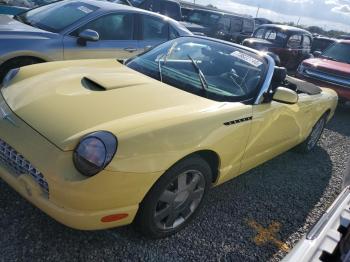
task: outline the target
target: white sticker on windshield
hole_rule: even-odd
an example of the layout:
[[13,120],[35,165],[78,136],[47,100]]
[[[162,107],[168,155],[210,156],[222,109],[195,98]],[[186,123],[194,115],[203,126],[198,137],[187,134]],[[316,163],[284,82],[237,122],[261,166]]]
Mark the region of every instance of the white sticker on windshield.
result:
[[257,59],[246,54],[239,51],[234,51],[231,55],[248,63],[256,67],[258,67],[262,65],[263,63]]
[[79,6],[78,9],[83,12],[87,14],[88,14],[94,11],[85,6]]

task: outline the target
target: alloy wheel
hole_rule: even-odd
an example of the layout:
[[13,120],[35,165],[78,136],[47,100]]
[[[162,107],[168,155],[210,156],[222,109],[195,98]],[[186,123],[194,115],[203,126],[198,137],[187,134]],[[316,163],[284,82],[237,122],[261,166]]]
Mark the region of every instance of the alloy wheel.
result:
[[197,170],[189,170],[180,174],[166,186],[166,188],[159,197],[154,214],[154,220],[157,227],[162,230],[175,229],[185,222],[195,211],[203,199],[206,183],[203,174]]

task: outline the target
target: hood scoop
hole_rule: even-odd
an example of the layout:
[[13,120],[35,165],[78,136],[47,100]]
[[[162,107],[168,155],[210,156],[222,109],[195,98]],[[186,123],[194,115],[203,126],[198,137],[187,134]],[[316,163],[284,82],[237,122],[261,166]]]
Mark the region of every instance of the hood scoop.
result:
[[83,87],[89,90],[94,91],[105,91],[124,88],[141,85],[147,84],[147,81],[143,78],[138,79],[137,77],[135,80],[135,76],[130,74],[130,77],[126,76],[125,73],[121,76],[117,73],[107,73],[103,74],[89,75],[82,78],[81,82]]
[[83,87],[91,91],[106,91],[106,88],[105,88],[101,85],[86,77],[84,77],[81,82]]

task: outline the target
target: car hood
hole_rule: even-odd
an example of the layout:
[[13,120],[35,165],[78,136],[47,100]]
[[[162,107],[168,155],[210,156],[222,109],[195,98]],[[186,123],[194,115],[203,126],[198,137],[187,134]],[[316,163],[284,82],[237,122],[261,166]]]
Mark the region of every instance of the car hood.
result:
[[23,38],[30,37],[53,37],[57,35],[58,34],[53,33],[37,28],[31,26],[20,22],[7,15],[0,15],[0,39],[14,39],[18,40],[18,37],[23,36]]
[[189,30],[192,32],[194,32],[207,33],[209,30],[209,28],[203,26],[198,24],[187,22],[179,22]]
[[350,75],[350,64],[334,61],[323,58],[311,58],[313,59],[308,59],[303,62],[304,65],[307,66],[311,67],[316,68],[323,71],[347,77]]
[[267,40],[258,38],[248,38],[244,40],[243,45],[247,46],[252,48],[261,50],[261,49],[273,47],[274,45],[273,43]]
[[168,122],[174,123],[201,111],[218,105],[219,103],[191,94],[167,85],[130,69],[114,60],[83,60],[79,61],[56,62],[23,67],[10,86],[2,89],[3,96],[14,113],[55,145],[65,151],[73,150],[81,137],[88,133],[100,130],[107,130],[119,135],[140,128],[159,126]]
[[0,14],[13,15],[15,15],[28,10],[28,8],[15,6],[1,5],[0,3]]

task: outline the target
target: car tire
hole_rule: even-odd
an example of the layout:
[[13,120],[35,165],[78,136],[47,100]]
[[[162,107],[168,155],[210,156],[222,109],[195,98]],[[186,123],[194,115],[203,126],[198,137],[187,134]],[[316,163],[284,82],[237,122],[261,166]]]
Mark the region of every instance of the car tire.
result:
[[32,57],[17,57],[19,58],[14,58],[7,61],[0,67],[0,83],[1,83],[8,72],[12,69],[21,67],[25,66],[39,63],[43,62],[41,59]]
[[141,203],[138,213],[134,222],[135,227],[139,232],[147,237],[154,238],[163,238],[171,235],[186,227],[198,214],[202,206],[212,182],[212,172],[210,167],[207,162],[198,156],[193,156],[184,159],[173,166],[157,181]]
[[306,140],[296,147],[296,150],[301,153],[309,153],[312,151],[313,151],[322,135],[323,132],[327,121],[327,116],[329,115],[326,113],[317,121],[312,130],[310,134],[307,138]]

